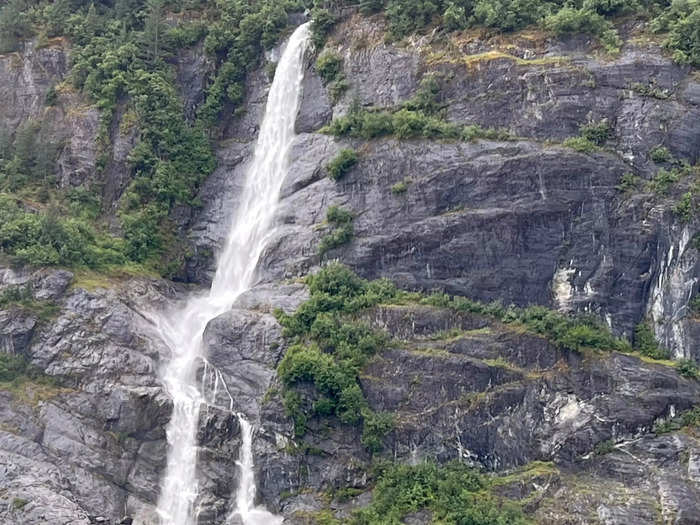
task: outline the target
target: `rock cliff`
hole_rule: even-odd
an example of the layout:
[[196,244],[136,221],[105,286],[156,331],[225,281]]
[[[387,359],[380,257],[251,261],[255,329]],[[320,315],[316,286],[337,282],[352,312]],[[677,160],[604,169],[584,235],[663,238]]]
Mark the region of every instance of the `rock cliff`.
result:
[[[603,320],[614,333],[632,339],[636,325],[646,320],[673,357],[700,360],[700,319],[690,306],[700,275],[697,214],[685,221],[674,209],[698,174],[681,179],[665,192],[652,191],[659,169],[700,161],[700,79],[696,71],[674,64],[660,46],[633,24],[620,30],[625,42],[618,57],[606,56],[586,38],[555,39],[529,30],[505,37],[474,31],[385,42],[383,20],[353,15],[337,27],[324,48],[340,57],[349,88],[338,97],[329,92],[309,55],[290,173],[284,183],[276,233],[258,267],[258,285],[239,299],[233,310],[210,322],[204,336],[211,361],[238,406],[258,427],[254,444],[260,500],[293,523],[311,523],[321,510],[342,518],[370,498],[372,456],[362,445],[358,427],[313,419],[303,440],[298,438],[281,402],[276,368],[289,344],[272,311],[293,312],[309,295],[299,278],[317,269],[325,259],[339,259],[367,279],[386,277],[405,290],[433,291],[520,306],[543,305],[567,314],[589,313]],[[676,425],[679,415],[700,404],[700,381],[680,375],[672,363],[615,352],[573,351],[545,338],[486,316],[419,304],[378,305],[360,316],[393,342],[363,369],[359,382],[372,410],[391,412],[396,420],[380,455],[403,462],[460,460],[499,477],[502,496],[521,502],[535,522],[561,524],[700,524],[700,437],[697,427]],[[176,282],[144,277],[106,280],[63,270],[19,268],[4,261],[0,266],[0,294],[24,293],[22,299],[0,302],[0,351],[25,358],[30,368],[17,379],[0,383],[0,523],[155,523],[154,510],[166,453],[165,429],[172,406],[158,376],[167,351],[152,337],[147,311],[171,307],[193,290],[207,285],[231,218],[264,109],[270,79],[262,67],[249,76],[245,110],[228,119],[217,145],[218,167],[200,189],[201,208],[183,209],[176,223],[192,248]],[[69,43],[58,40],[0,57],[0,126],[14,134],[27,120],[41,121],[42,133],[60,147],[58,185],[66,188],[95,183],[111,218],[130,177],[126,160],[136,140],[123,107],[117,110],[104,167],[98,169],[99,111],[68,86]],[[437,79],[442,113],[447,122],[508,130],[509,137],[468,141],[335,138],[318,130],[354,107],[393,108],[413,97],[427,74]],[[210,406],[199,421],[201,523],[224,524],[237,482],[238,422],[229,411]],[[178,80],[188,116],[200,103],[210,65],[198,47],[174,57]],[[353,240],[320,257],[317,245],[330,229],[325,212],[335,204],[353,213]],[[564,143],[584,125],[604,121],[611,131],[601,147],[582,152]],[[329,179],[326,166],[345,147],[358,151],[360,161],[341,180]],[[333,496],[334,490],[353,489],[349,502]],[[659,161],[651,152],[662,145],[670,156]],[[57,90],[57,103],[45,106],[48,90]],[[418,513],[410,523],[430,523],[430,515]],[[630,173],[636,182],[631,190],[623,184]]]

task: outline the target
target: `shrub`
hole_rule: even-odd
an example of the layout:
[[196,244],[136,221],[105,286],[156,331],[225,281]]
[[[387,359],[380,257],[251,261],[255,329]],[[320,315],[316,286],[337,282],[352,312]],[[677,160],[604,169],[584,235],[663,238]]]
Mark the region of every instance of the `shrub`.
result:
[[615,449],[615,440],[610,439],[597,443],[594,448],[594,454],[599,456],[607,454],[613,452]]
[[334,227],[331,232],[322,237],[319,247],[319,255],[322,257],[327,252],[350,242],[354,235],[354,231],[352,223],[353,217],[351,213],[343,209],[336,206],[331,206],[327,212],[327,221]]
[[17,510],[22,510],[25,506],[29,504],[29,500],[27,500],[23,498],[14,498],[12,501],[12,507]]
[[312,10],[312,24],[311,26],[312,40],[317,49],[322,48],[328,36],[337,22],[336,18],[328,9],[322,9],[316,8]]
[[392,135],[400,139],[421,138],[470,141],[479,138],[499,140],[513,140],[512,136],[505,130],[484,129],[476,125],[463,126],[445,121],[438,117],[417,109],[409,109],[430,104],[425,97],[417,100],[413,99],[397,109],[379,111],[372,109],[362,109],[355,104],[346,116],[334,119],[327,127],[321,128],[321,132],[331,134],[339,137],[346,136],[362,138],[367,140],[383,136]]
[[23,357],[2,352],[0,354],[0,382],[9,382],[14,380],[23,375],[27,372],[28,365],[26,361]]
[[374,13],[380,11],[384,6],[385,0],[360,0],[359,7],[361,13],[366,15]]
[[649,152],[649,156],[652,161],[658,164],[660,163],[671,162],[673,161],[673,157],[667,147],[660,145],[653,147]]
[[423,463],[415,466],[391,465],[381,467],[372,495],[372,500],[369,506],[354,512],[350,521],[352,525],[373,525],[379,523],[402,523],[404,517],[412,513],[425,509],[430,511],[432,519],[437,523],[475,525],[524,525],[529,523],[518,506],[514,504],[509,504],[493,496],[487,491],[488,485],[487,481],[474,471],[460,463],[454,462],[439,466],[433,463]]
[[392,431],[394,427],[394,417],[389,413],[374,413],[366,410],[363,415],[364,419],[363,432],[361,440],[362,444],[371,452],[377,452],[381,450],[383,446],[383,441],[386,435]]
[[389,0],[386,9],[386,14],[389,24],[389,32],[391,36],[398,39],[403,37],[416,30],[426,26],[439,11],[439,0]]
[[695,315],[699,315],[700,313],[700,293],[696,292],[695,294],[689,303],[689,308],[691,313]]
[[29,5],[23,0],[10,0],[0,7],[0,53],[5,53],[18,50],[20,45],[21,40],[28,37],[32,34],[32,30],[28,10]]
[[405,179],[402,181],[398,182],[391,187],[391,190],[392,194],[396,195],[400,195],[406,193],[410,181],[409,179]]
[[654,433],[661,434],[676,431],[686,427],[696,427],[700,426],[700,407],[695,407],[695,408],[685,411],[675,417],[662,422],[655,425],[653,429]]
[[640,188],[642,179],[630,172],[627,172],[621,177],[620,182],[616,187],[617,191],[626,192],[635,191]]
[[450,2],[443,14],[443,22],[447,30],[451,31],[463,29],[467,27],[467,20],[466,11],[464,7]]
[[547,13],[548,5],[540,0],[476,0],[471,21],[472,25],[481,25],[495,28],[505,31],[515,31],[538,21]]
[[635,329],[634,340],[635,349],[643,355],[656,359],[667,359],[670,357],[670,353],[665,349],[659,346],[653,331],[647,322],[640,322]]
[[339,153],[328,165],[327,168],[328,173],[331,178],[336,181],[345,176],[358,162],[358,155],[353,149],[342,149]]
[[690,359],[680,359],[676,365],[678,371],[682,376],[690,378],[696,379],[700,378],[700,370],[697,364],[694,360]]
[[98,234],[88,222],[74,218],[61,218],[57,210],[51,208],[48,213],[34,213],[23,210],[11,197],[0,194],[0,251],[12,256],[23,262],[36,265],[88,266],[94,268],[123,263],[125,259],[121,245],[116,238]]
[[[286,353],[278,368],[278,374],[286,389],[283,399],[288,415],[293,418],[297,435],[304,435],[310,417],[337,417],[343,424],[363,424],[363,443],[371,450],[379,450],[384,435],[391,430],[390,418],[386,415],[374,414],[369,408],[358,383],[358,375],[361,368],[386,342],[386,335],[376,332],[361,323],[347,320],[343,315],[374,304],[396,293],[396,288],[383,280],[371,284],[357,276],[346,267],[336,262],[325,266],[315,275],[307,277],[310,294],[309,300],[302,304],[292,316],[279,311],[275,312],[284,330],[284,335],[297,341]],[[309,399],[293,389],[303,383],[314,384],[317,398]],[[348,220],[345,212],[337,209],[338,221]]]
[[606,119],[604,120],[583,125],[579,129],[581,137],[598,146],[602,146],[611,136],[611,129]]
[[646,188],[649,191],[661,195],[667,194],[671,186],[679,181],[684,173],[684,170],[673,168],[670,171],[662,168],[657,173],[652,180],[647,183]]
[[612,24],[601,15],[596,12],[586,8],[576,8],[566,6],[545,18],[543,24],[546,29],[551,31],[558,35],[563,35],[573,33],[589,33],[598,36],[605,47],[610,53],[619,50],[620,40]]
[[315,68],[325,85],[337,79],[342,71],[342,65],[343,61],[341,57],[335,53],[328,51],[319,56],[315,64]]
[[56,90],[55,85],[51,85],[47,91],[45,97],[45,105],[50,107],[55,106],[58,100],[58,94]]
[[403,103],[402,108],[414,111],[420,111],[429,114],[433,114],[440,109],[439,98],[441,88],[439,83],[437,74],[426,74],[421,80],[419,87],[413,97],[407,101]]
[[696,214],[697,206],[693,193],[691,191],[684,193],[679,202],[674,207],[674,212],[682,222],[690,222]]
[[669,7],[658,17],[653,21],[652,28],[658,32],[667,32],[665,46],[673,52],[674,61],[695,66],[700,66],[700,0],[672,0]]
[[563,143],[564,146],[571,148],[579,152],[586,153],[590,153],[596,150],[598,148],[594,143],[583,137],[573,137],[566,139]]

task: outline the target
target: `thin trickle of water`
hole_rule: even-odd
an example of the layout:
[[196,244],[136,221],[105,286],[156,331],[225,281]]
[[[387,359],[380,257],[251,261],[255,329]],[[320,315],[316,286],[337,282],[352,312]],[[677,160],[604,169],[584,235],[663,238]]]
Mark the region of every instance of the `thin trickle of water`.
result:
[[[287,168],[288,156],[294,137],[294,128],[303,74],[303,58],[309,39],[308,23],[293,33],[279,62],[269,96],[255,151],[253,162],[248,171],[239,207],[235,216],[223,251],[220,256],[211,289],[208,294],[191,298],[183,308],[175,312],[153,314],[155,330],[173,353],[163,375],[163,381],[173,401],[173,415],[167,428],[168,456],[157,511],[162,525],[192,525],[196,523],[195,506],[199,492],[197,477],[197,445],[196,438],[201,406],[209,401],[216,401],[216,391],[226,388],[222,375],[206,362],[202,336],[209,321],[230,309],[237,297],[252,285],[257,263],[273,232],[272,221]],[[252,448],[253,427],[239,414],[243,440],[239,463],[241,473],[236,505],[231,514],[231,520],[236,516],[246,525],[273,525],[283,520],[254,505],[255,491]],[[201,381],[197,377],[197,370],[204,364],[204,376]],[[233,411],[233,406],[220,408]]]

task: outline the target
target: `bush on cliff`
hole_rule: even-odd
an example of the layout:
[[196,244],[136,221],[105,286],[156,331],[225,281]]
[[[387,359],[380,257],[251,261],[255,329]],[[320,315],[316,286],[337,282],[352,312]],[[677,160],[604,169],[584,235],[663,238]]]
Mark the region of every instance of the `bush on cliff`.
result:
[[339,153],[328,165],[327,168],[328,173],[331,179],[338,181],[348,173],[358,162],[358,155],[353,149],[342,149]]
[[424,509],[430,511],[433,522],[448,525],[525,525],[531,523],[524,515],[517,504],[511,503],[494,496],[488,490],[490,481],[458,461],[441,466],[434,463],[422,463],[414,466],[385,464],[380,465],[370,505],[353,513],[350,523],[354,525],[399,524],[408,515]]

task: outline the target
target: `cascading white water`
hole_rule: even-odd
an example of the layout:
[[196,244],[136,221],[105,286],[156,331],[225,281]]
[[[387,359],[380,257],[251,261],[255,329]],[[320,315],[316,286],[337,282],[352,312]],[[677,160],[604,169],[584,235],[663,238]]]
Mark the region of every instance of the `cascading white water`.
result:
[[[278,65],[268,98],[266,110],[257,141],[253,162],[248,171],[238,210],[235,216],[208,295],[191,298],[183,308],[173,313],[158,313],[153,315],[156,331],[173,353],[163,375],[163,381],[173,401],[173,415],[167,428],[168,454],[166,471],[162,482],[157,511],[163,525],[194,525],[194,507],[198,493],[196,469],[197,461],[197,447],[196,436],[201,406],[208,398],[195,374],[205,358],[202,337],[208,322],[231,308],[236,298],[252,285],[257,263],[273,232],[272,221],[287,168],[288,156],[294,136],[294,123],[297,112],[303,74],[303,57],[309,41],[309,28],[307,23],[299,27],[291,36]],[[270,525],[281,523],[281,519],[254,505],[255,489],[252,449],[252,426],[239,414],[243,441],[239,463],[241,474],[236,505],[230,517],[239,516],[245,525]]]
[[283,522],[283,518],[273,515],[263,508],[255,506],[256,484],[255,486],[253,455],[252,451],[253,427],[244,417],[239,416],[242,440],[239,457],[240,478],[236,498],[236,508],[229,520],[239,517],[244,525],[279,525]]

